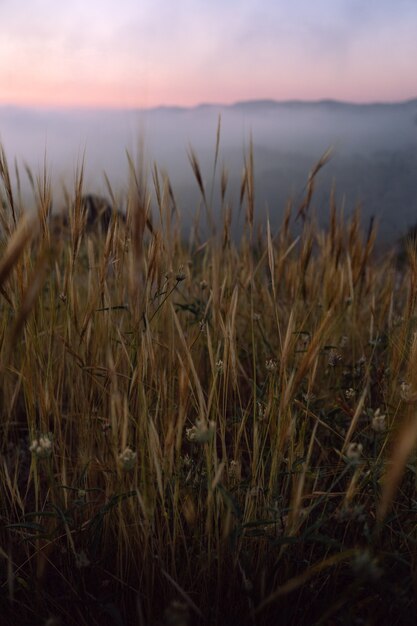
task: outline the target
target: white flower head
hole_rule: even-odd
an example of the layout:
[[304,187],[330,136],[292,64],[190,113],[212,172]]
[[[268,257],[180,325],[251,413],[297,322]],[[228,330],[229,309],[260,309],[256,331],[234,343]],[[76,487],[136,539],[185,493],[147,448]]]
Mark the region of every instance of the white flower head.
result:
[[408,400],[410,393],[411,389],[411,385],[408,383],[404,381],[402,381],[400,386],[401,390],[400,394],[403,400]]
[[313,402],[316,398],[316,396],[314,393],[310,392],[305,392],[307,393],[303,393],[302,396],[303,400],[308,404]]
[[267,359],[265,363],[266,370],[271,373],[276,371],[278,366],[278,364],[276,360],[271,358],[272,359]]
[[328,365],[331,367],[336,367],[337,364],[341,362],[342,358],[342,356],[337,350],[333,349],[331,349],[328,356]]
[[348,446],[346,452],[346,457],[352,461],[359,461],[360,458],[363,450],[363,445],[360,443],[351,442]]
[[52,453],[52,436],[49,432],[48,434],[40,434],[38,438],[33,439],[31,444],[29,448],[30,452],[37,458],[42,459],[50,457]]
[[345,335],[341,337],[339,343],[339,347],[342,348],[342,349],[347,347],[349,342],[349,338]]
[[128,445],[119,456],[119,462],[121,466],[124,471],[128,471],[132,470],[136,463],[137,457],[136,453]]
[[413,402],[417,401],[417,394],[413,389],[411,384],[405,381],[403,381],[400,386],[401,388],[400,395],[403,401],[408,402]]
[[236,481],[240,480],[241,476],[241,466],[238,460],[231,460],[229,464],[229,474],[230,478],[233,482]]
[[371,424],[372,429],[376,432],[384,432],[386,429],[386,416],[385,414],[381,414],[379,407],[374,413]]
[[209,421],[207,424],[207,421],[203,419],[197,419],[196,424],[190,428],[186,428],[186,438],[190,441],[198,443],[206,443],[210,441],[213,437],[215,433],[216,426],[214,421]]

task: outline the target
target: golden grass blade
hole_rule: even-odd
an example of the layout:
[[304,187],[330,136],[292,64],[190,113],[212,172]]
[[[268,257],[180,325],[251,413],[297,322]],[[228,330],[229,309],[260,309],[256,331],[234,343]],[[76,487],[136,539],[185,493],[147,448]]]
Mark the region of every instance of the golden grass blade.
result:
[[244,163],[245,170],[246,192],[247,201],[246,212],[246,220],[252,233],[253,228],[255,205],[255,181],[254,164],[253,143],[253,139],[251,134],[250,139],[249,152],[247,156],[245,154]]
[[329,147],[323,154],[318,161],[311,170],[309,174],[307,183],[304,189],[306,189],[307,193],[305,198],[299,208],[296,217],[296,222],[300,217],[304,221],[306,218],[307,212],[310,206],[315,186],[315,178],[320,170],[325,166],[330,159],[333,151],[333,147]]
[[44,284],[49,261],[47,256],[45,253],[37,263],[29,279],[27,288],[23,296],[21,307],[17,315],[10,337],[10,345],[13,346],[36,302],[38,296]]
[[35,236],[38,229],[38,224],[36,218],[24,216],[17,225],[17,227],[9,241],[4,254],[0,262],[0,286],[2,286],[20,257],[23,251],[32,238]]
[[275,299],[275,264],[274,253],[271,234],[270,224],[269,217],[267,220],[267,244],[268,258],[268,262],[271,278],[272,289]]
[[417,410],[410,406],[403,424],[394,440],[391,454],[387,462],[387,469],[383,481],[381,498],[377,512],[377,519],[381,524],[389,511],[403,475],[407,461],[417,443]]
[[333,309],[329,309],[325,315],[316,331],[312,337],[308,348],[302,359],[294,379],[294,388],[298,387],[298,386],[312,364],[317,355],[326,336],[330,333],[332,324],[335,321]]
[[191,352],[185,338],[180,322],[176,313],[173,307],[171,309],[176,328],[188,362],[193,376],[195,386],[197,391],[197,395],[199,402],[200,418],[207,419],[207,405],[205,400],[203,391],[200,380],[195,367]]
[[207,206],[206,195],[203,179],[199,162],[196,154],[190,145],[188,152],[188,157],[195,177],[203,199],[206,206]]
[[322,571],[341,563],[349,561],[359,552],[355,548],[329,557],[313,566],[308,569],[300,575],[289,580],[275,591],[271,594],[257,606],[253,614],[257,615],[270,605],[280,598],[294,591],[302,586]]
[[220,146],[221,124],[221,116],[219,113],[218,119],[216,135],[215,153],[214,157],[212,177],[212,181],[210,195],[210,199],[209,203],[210,209],[212,209],[213,203],[213,199],[215,180],[217,168]]
[[359,419],[362,413],[369,390],[366,386],[361,395],[352,418],[343,444],[342,453],[344,453],[351,440],[353,434],[356,428]]
[[220,189],[222,206],[224,204],[228,182],[228,173],[227,168],[223,167],[221,175]]
[[[398,427],[398,431],[393,440],[391,449],[391,453],[387,463],[387,469],[384,477],[381,498],[377,513],[379,522],[382,522],[390,508],[404,472],[407,461],[417,443],[417,427],[416,394],[411,389],[408,393],[409,398],[405,405],[405,412],[402,424]],[[407,378],[415,388],[417,381],[417,334],[415,331],[413,338],[408,360],[407,374]]]
[[12,214],[13,221],[15,226],[16,226],[17,221],[15,209],[14,195],[11,183],[10,174],[6,156],[3,146],[0,143],[0,179],[2,179]]

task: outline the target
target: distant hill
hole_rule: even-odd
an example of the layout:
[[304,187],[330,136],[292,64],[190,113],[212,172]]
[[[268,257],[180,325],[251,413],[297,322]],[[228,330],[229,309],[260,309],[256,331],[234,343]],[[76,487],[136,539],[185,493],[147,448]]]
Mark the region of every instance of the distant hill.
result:
[[257,99],[238,101],[230,104],[220,103],[203,103],[193,106],[188,107],[182,106],[162,106],[152,107],[145,109],[138,109],[138,111],[184,113],[182,112],[201,110],[207,111],[211,109],[220,110],[251,111],[255,112],[267,109],[272,110],[289,109],[305,111],[310,109],[345,110],[355,110],[370,111],[378,109],[410,109],[417,108],[417,98],[395,102],[382,102],[356,103],[331,99],[309,100],[289,100]]
[[369,110],[377,108],[382,108],[386,109],[393,108],[409,108],[417,107],[417,98],[409,100],[394,102],[382,102],[360,103],[354,103],[346,101],[341,101],[330,99],[324,99],[315,101],[293,100],[287,100],[279,101],[270,99],[262,100],[255,100],[239,101],[229,106],[233,108],[242,109],[252,109],[252,110],[269,108],[272,109],[288,108],[304,110],[314,108],[320,108],[346,110]]

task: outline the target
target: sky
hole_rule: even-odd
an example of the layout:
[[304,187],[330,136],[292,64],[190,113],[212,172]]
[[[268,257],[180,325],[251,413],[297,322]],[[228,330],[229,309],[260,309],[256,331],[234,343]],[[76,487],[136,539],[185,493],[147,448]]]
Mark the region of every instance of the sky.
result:
[[51,107],[104,107],[129,108],[171,105],[191,106],[201,103],[230,103],[242,100],[267,98],[313,100],[329,98],[354,102],[399,101],[417,97],[417,0],[238,0],[74,0],[67,2],[52,0],[0,0],[0,104]]

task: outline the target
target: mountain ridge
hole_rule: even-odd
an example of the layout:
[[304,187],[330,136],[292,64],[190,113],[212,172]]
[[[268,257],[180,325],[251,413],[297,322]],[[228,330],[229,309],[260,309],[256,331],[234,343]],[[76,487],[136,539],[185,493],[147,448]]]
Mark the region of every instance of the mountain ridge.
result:
[[257,110],[290,108],[299,110],[311,108],[321,108],[361,110],[397,108],[417,107],[417,97],[395,101],[375,101],[362,103],[328,98],[313,100],[293,99],[279,100],[266,98],[241,100],[230,103],[211,103],[203,102],[192,106],[170,105],[159,105],[151,107],[89,107],[71,106],[59,107],[10,104],[0,104],[0,110],[14,112],[24,111],[43,112],[80,112],[85,113],[92,112],[132,112],[155,113],[161,112],[178,113],[209,110],[245,110],[249,111]]

